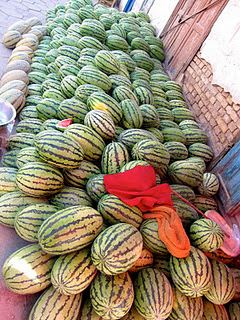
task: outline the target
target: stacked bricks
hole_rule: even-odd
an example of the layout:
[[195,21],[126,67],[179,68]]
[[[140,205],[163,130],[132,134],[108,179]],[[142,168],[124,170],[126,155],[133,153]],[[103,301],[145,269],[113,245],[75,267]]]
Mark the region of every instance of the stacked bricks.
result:
[[220,159],[222,155],[226,153],[229,149],[236,141],[240,135],[240,105],[233,102],[230,94],[224,91],[220,86],[211,84],[212,78],[212,69],[210,64],[202,58],[200,52],[198,52],[193,59],[184,73],[184,77],[182,80],[182,85],[185,96],[191,110],[194,114],[197,122],[199,123],[201,128],[208,134],[208,144],[214,149],[214,159]]

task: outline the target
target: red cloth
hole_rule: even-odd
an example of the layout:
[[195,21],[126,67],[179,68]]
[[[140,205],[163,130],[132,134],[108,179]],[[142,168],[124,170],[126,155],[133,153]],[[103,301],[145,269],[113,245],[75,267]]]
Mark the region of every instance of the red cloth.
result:
[[156,174],[152,166],[137,166],[130,170],[120,173],[109,175],[104,175],[104,182],[106,190],[111,194],[115,195],[122,201],[130,206],[136,206],[143,212],[145,212],[152,208],[156,205],[160,205],[160,204],[174,208],[173,207],[173,203],[171,197],[171,190],[168,184],[166,183],[160,185],[156,185]]

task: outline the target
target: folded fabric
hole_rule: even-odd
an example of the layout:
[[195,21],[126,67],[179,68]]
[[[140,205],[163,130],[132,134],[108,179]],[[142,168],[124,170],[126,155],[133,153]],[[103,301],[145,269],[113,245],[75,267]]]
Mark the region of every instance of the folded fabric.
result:
[[160,185],[156,185],[156,174],[154,168],[151,166],[136,166],[135,168],[126,171],[122,173],[118,173],[104,176],[104,184],[106,189],[108,193],[115,195],[122,201],[130,206],[136,206],[143,212],[147,211],[152,208],[156,205],[162,204],[166,206],[173,207],[173,204],[171,196],[171,190],[168,184],[166,183]]
[[178,258],[183,258],[188,256],[190,249],[190,242],[188,237],[183,227],[181,220],[177,214],[174,210],[168,207],[160,205],[162,206],[156,206],[143,215],[143,219],[156,219],[158,222],[158,232],[160,239],[166,246],[170,254]]

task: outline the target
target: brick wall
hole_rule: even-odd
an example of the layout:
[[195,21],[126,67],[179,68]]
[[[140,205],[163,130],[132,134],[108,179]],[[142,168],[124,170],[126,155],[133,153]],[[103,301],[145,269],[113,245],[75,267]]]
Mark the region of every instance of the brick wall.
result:
[[223,90],[220,86],[211,84],[212,78],[212,72],[211,65],[201,57],[200,50],[194,58],[186,70],[182,79],[181,82],[187,102],[188,102],[191,110],[194,114],[197,122],[200,123],[201,127],[207,134],[209,139],[208,144],[214,149],[214,157],[216,160],[228,151],[228,150],[240,136],[240,105],[234,103],[231,98],[231,95]]

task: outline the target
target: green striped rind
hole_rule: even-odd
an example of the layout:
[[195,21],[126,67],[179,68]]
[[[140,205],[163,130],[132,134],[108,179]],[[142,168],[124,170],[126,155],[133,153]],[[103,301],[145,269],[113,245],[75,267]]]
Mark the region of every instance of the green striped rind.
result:
[[195,199],[193,204],[200,210],[204,212],[208,211],[209,210],[213,210],[217,211],[218,209],[218,205],[215,199],[211,197],[208,196],[196,195]]
[[162,178],[166,175],[167,171],[167,167],[170,160],[170,155],[166,148],[163,144],[158,141],[150,140],[143,140],[138,142],[137,142],[132,149],[131,153],[134,160],[142,160],[148,162]]
[[100,169],[96,164],[89,161],[83,160],[80,164],[76,169],[66,170],[63,171],[64,178],[67,185],[73,186],[81,188],[85,188],[87,182],[91,176],[102,173]]
[[[167,120],[174,121],[174,117],[171,111],[172,110],[169,110],[167,106],[162,106],[158,107],[158,104],[157,106],[154,100],[154,104],[154,105],[157,109],[157,110],[160,120]],[[154,98],[155,100],[156,96],[154,96]],[[160,96],[161,99],[160,102],[162,99]]]
[[74,140],[74,138],[68,136],[56,130],[44,130],[38,134],[35,140],[35,147],[37,152],[41,159],[49,164],[54,166],[60,168],[72,169],[78,167],[83,159],[84,153],[83,149],[79,143]]
[[72,98],[74,96],[75,92],[79,85],[78,81],[77,76],[73,75],[69,75],[65,77],[64,77],[61,82],[61,92],[68,98]]
[[168,101],[175,100],[180,100],[184,101],[184,98],[182,93],[176,90],[167,90],[166,93],[167,99]]
[[122,101],[121,101],[120,105],[122,109],[123,116],[122,120],[121,120],[124,127],[124,128],[128,129],[133,128],[141,128],[141,127],[143,123],[143,118],[141,110],[137,104],[137,103],[133,101],[130,99],[126,99]]
[[87,113],[84,119],[84,124],[89,127],[96,131],[103,139],[112,139],[115,135],[115,125],[113,120],[110,115],[105,112],[101,110],[92,110]]
[[104,174],[98,174],[91,177],[90,178],[87,183],[86,188],[88,194],[91,198],[93,201],[98,202],[101,198],[103,196],[106,194],[107,194],[104,183]]
[[173,160],[183,160],[187,158],[188,156],[188,150],[186,146],[182,143],[177,141],[167,141],[169,142],[165,142],[164,145],[167,149],[170,155],[172,161]]
[[156,219],[146,219],[148,220],[144,220],[139,229],[142,235],[143,239],[143,243],[144,247],[145,247],[153,253],[154,253],[163,258],[169,257],[169,253],[165,245],[160,239],[158,232],[158,223]]
[[87,106],[84,102],[78,100],[73,97],[74,98],[66,99],[63,101],[61,103],[58,108],[57,112],[57,116],[62,120],[67,119],[73,119],[71,120],[75,123],[83,123],[85,117],[88,111]]
[[130,157],[127,149],[124,144],[123,144],[119,142],[111,142],[104,148],[101,160],[101,167],[102,173],[107,174],[112,174],[117,173],[120,171],[121,167],[125,165],[130,159]]
[[186,129],[182,130],[186,138],[186,145],[189,146],[194,143],[200,143],[207,144],[207,136],[205,132],[203,130],[199,129],[194,129],[195,128],[191,129]]
[[75,206],[60,210],[44,221],[39,230],[38,236],[40,245],[44,251],[56,255],[70,253],[81,249],[91,244],[102,228],[103,220],[99,212],[90,207],[84,206]]
[[31,196],[36,197],[46,196],[54,194],[59,192],[63,186],[63,181],[64,181],[62,173],[58,169],[53,167],[48,164],[39,162],[31,162],[22,166],[18,171],[16,178],[16,183],[19,190]]
[[[179,126],[181,130],[189,129],[193,128],[198,129],[200,128],[198,123],[196,121],[192,120],[184,120],[180,122],[179,125]],[[174,102],[174,101],[173,99],[170,103]],[[179,100],[175,100],[178,102],[179,104]]]
[[179,128],[178,124],[177,124],[173,121],[166,119],[162,119],[161,121],[160,119],[159,129],[163,130],[165,128],[171,127],[175,128]]
[[77,64],[80,69],[85,66],[88,65],[93,65],[94,67],[94,57],[87,55],[83,55],[85,56],[82,56],[78,59]]
[[198,190],[202,196],[212,196],[216,194],[218,192],[219,188],[219,181],[218,177],[214,174],[209,172],[205,172],[203,175],[203,179],[202,183],[198,186]]
[[122,52],[120,55],[117,55],[118,61],[119,61],[121,65],[122,64],[126,66],[128,71],[130,72],[134,71],[136,66],[136,62],[127,54]]
[[120,134],[118,138],[118,141],[124,144],[127,148],[127,149],[131,150],[131,149],[137,142],[148,139],[151,140],[157,141],[157,138],[150,132],[143,129],[133,128],[131,129],[127,129],[125,130],[121,133]]
[[171,111],[174,117],[174,121],[177,123],[179,123],[183,121],[184,120],[194,120],[194,116],[192,112],[188,109],[179,107],[175,108],[174,107]]
[[47,67],[46,65],[39,62],[34,62],[32,63],[31,64],[31,71],[38,72],[42,73],[47,74]]
[[42,98],[40,96],[36,95],[32,95],[30,96],[31,95],[27,96],[25,104],[25,106],[30,106],[34,105],[37,106],[37,105],[41,100]]
[[14,220],[17,213],[25,208],[30,205],[38,203],[45,203],[48,201],[44,198],[34,198],[23,193],[19,191],[14,191],[2,195],[0,198],[1,199],[0,204],[0,223],[8,227],[14,228]]
[[78,45],[80,49],[81,50],[85,48],[90,48],[98,50],[98,51],[103,49],[103,44],[98,40],[90,36],[83,36],[79,41]]
[[149,166],[149,163],[146,162],[141,160],[134,160],[129,162],[121,168],[120,172],[124,172],[128,170],[130,170],[134,168],[139,165],[144,166]]
[[150,57],[153,58],[160,60],[162,63],[165,59],[165,54],[163,49],[156,45],[152,45],[148,46],[150,47]]
[[39,118],[44,121],[45,120],[55,118],[57,118],[57,112],[61,101],[51,98],[43,98],[45,99],[41,99],[41,101],[37,104],[36,109],[38,115],[38,119]]
[[1,159],[1,165],[4,167],[8,167],[17,168],[16,161],[16,159],[18,152],[21,150],[15,149],[14,150],[8,151],[5,153],[3,155]]
[[150,128],[146,128],[146,130],[150,132],[157,138],[159,142],[163,143],[164,139],[162,133],[158,128],[152,127]]
[[52,205],[43,203],[38,203],[40,204],[33,204],[28,206],[22,210],[18,211],[14,221],[14,226],[15,230],[20,237],[27,241],[32,242],[38,242],[38,231],[40,227],[44,220],[45,220],[54,213],[58,211],[57,207]]
[[122,110],[117,100],[109,95],[103,92],[98,91],[100,92],[95,92],[90,95],[87,101],[87,103],[89,110],[100,110],[106,112],[113,120],[116,125],[121,119],[122,117]]
[[60,90],[53,88],[47,90],[42,94],[42,98],[45,99],[53,99],[61,102],[65,99],[67,98],[65,94],[63,94]]
[[48,130],[57,130],[57,128],[56,128],[59,122],[59,119],[50,118],[52,119],[48,119],[44,121],[42,127],[41,126],[41,131]]
[[148,104],[152,105],[154,102],[154,98],[152,92],[147,88],[142,86],[138,86],[138,87],[134,89],[134,92],[138,100],[139,104],[139,105]]
[[[230,319],[231,320],[238,320],[238,319],[240,312],[240,302],[231,302],[228,306],[228,312]],[[219,308],[221,306],[220,304]]]
[[73,206],[85,206],[92,207],[92,203],[91,199],[85,190],[80,188],[64,186],[60,192],[50,197],[49,200],[50,204],[54,205],[60,209],[64,209]]
[[175,198],[173,201],[173,205],[176,210],[177,213],[180,218],[185,229],[185,230],[189,230],[191,224],[195,221],[199,219],[199,216],[196,210],[194,209],[188,204],[182,200],[179,199],[175,200]]
[[92,245],[91,250],[91,257],[94,264],[100,272],[109,275],[114,275],[122,273],[126,271],[131,268],[140,256],[142,250],[143,242],[141,233],[139,232],[137,228],[127,223],[118,223],[111,226],[104,230],[97,236]]
[[109,35],[106,40],[106,44],[109,48],[111,50],[121,50],[125,52],[127,52],[129,46],[126,40],[120,36],[116,35]]
[[58,71],[58,74],[61,80],[65,77],[69,75],[77,76],[77,75],[80,70],[80,68],[79,67],[75,65],[66,64],[62,66],[61,66]]
[[41,84],[32,84],[28,85],[28,94],[31,95],[37,95],[41,96],[42,92],[41,87],[42,87]]
[[203,317],[202,319],[206,320],[210,319],[219,320],[236,320],[239,318],[229,318],[229,316],[226,307],[223,305],[214,304],[205,298],[203,298],[203,309],[204,307]]
[[26,119],[19,121],[16,127],[16,132],[26,132],[36,134],[40,132],[41,131],[41,127],[43,123],[43,121],[39,119],[36,119],[32,118],[30,119]]
[[31,118],[38,118],[38,116],[36,110],[36,106],[25,106],[22,110],[19,115],[19,120],[21,120]]
[[114,89],[118,86],[126,86],[130,88],[131,90],[132,86],[132,85],[129,79],[124,76],[116,74],[112,75],[110,75],[109,78],[112,84],[112,88]]
[[205,293],[205,297],[210,301],[215,304],[225,304],[227,303],[233,298],[235,290],[235,281],[233,276],[230,270],[227,266],[227,265],[222,262],[215,260],[211,260],[211,263],[213,279],[212,283],[207,293]]
[[198,187],[202,181],[203,177],[203,173],[200,167],[196,164],[195,163],[184,160],[178,160],[169,165],[168,170],[168,174],[173,183],[186,185],[192,187]]
[[167,319],[170,314],[172,310],[173,304],[173,294],[172,289],[170,283],[164,273],[156,269],[152,268],[147,268],[139,271],[134,282],[134,293],[135,291],[134,305],[137,311],[146,319]]
[[69,296],[60,294],[53,286],[51,286],[45,290],[32,307],[28,320],[57,320],[57,318],[61,319],[68,318],[72,320],[77,320],[79,311],[81,304],[82,296],[81,294],[73,295]]
[[134,38],[131,42],[131,50],[139,49],[142,50],[146,51],[148,54],[150,51],[149,45],[143,38],[139,37]]
[[[187,200],[191,202],[193,202],[195,198],[195,194],[193,190],[189,187],[184,185],[176,184],[170,184],[170,188],[178,194]],[[180,200],[180,198],[176,195],[173,193],[171,194],[172,200]]]
[[162,132],[164,139],[165,142],[172,141],[176,141],[180,142],[184,144],[186,143],[186,137],[184,133],[180,129],[171,127],[167,127],[163,129],[162,128]]
[[66,56],[75,60],[78,60],[80,57],[80,52],[79,48],[77,48],[74,46],[67,45],[64,45],[60,46],[57,50],[57,55],[60,56]]
[[[166,98],[158,95],[154,95],[153,98],[154,102],[153,100],[153,105],[157,108],[163,108],[170,109],[169,106],[169,102],[165,99]],[[173,115],[170,113],[168,113],[168,118],[171,118],[173,121]],[[163,120],[163,115],[162,118]]]
[[202,297],[190,298],[183,294],[177,289],[173,286],[172,285],[173,295],[173,308],[171,313],[168,318],[170,320],[190,319],[195,320],[202,319],[203,313],[203,302]]
[[98,319],[110,319],[110,320],[122,318],[130,309],[132,305],[134,298],[134,291],[132,281],[128,273],[126,272],[116,275],[111,276],[103,274],[99,272],[96,276],[92,282],[90,286],[90,297],[92,305],[95,311],[100,318]]
[[188,158],[184,160],[187,162],[189,162],[194,164],[198,166],[199,166],[200,170],[204,173],[206,170],[206,165],[205,161],[202,158],[198,157],[188,157]]
[[142,127],[144,128],[159,127],[160,120],[159,115],[156,108],[153,105],[149,104],[141,104],[139,107],[141,111],[143,118],[143,123]]
[[53,88],[60,90],[61,88],[61,82],[59,80],[53,79],[46,79],[41,85],[41,92],[43,93],[48,90],[51,89],[55,89]]
[[167,278],[171,279],[170,268],[170,264],[169,259],[170,261],[170,256],[166,258],[162,258],[161,256],[155,255],[154,256],[154,260],[153,265],[152,267],[159,270],[163,272]]
[[135,206],[130,207],[130,206],[126,204],[122,201],[116,196],[111,194],[106,194],[106,195],[102,197],[98,203],[97,209],[101,214],[105,222],[110,225],[123,222],[126,223],[130,224],[137,228],[141,225],[142,221],[142,213],[140,209]]
[[120,64],[118,60],[115,56],[114,54],[109,51],[105,50],[100,50],[96,55],[94,59],[94,63],[97,68],[107,74],[115,74],[119,71],[120,67]]
[[84,20],[80,27],[80,34],[82,37],[85,36],[91,36],[95,38],[101,42],[103,44],[106,38],[106,32],[104,29],[103,25],[97,20],[94,20],[100,23],[96,23],[86,22],[86,20]]
[[8,167],[0,167],[0,196],[6,193],[14,191],[17,191],[18,189],[15,182],[17,173],[18,170],[16,168]]
[[[48,254],[42,250],[38,244],[32,244],[25,246],[11,254],[4,263],[2,270],[3,279],[6,286],[10,290],[19,294],[32,294],[41,291],[47,287],[51,284],[51,270],[53,266],[55,259],[53,256]],[[19,267],[19,260],[22,264],[22,267]]]
[[36,71],[32,71],[28,73],[29,81],[30,84],[42,84],[40,83],[44,82],[45,78],[46,78],[46,74],[43,72]]
[[111,88],[112,85],[110,80],[107,75],[94,66],[86,65],[88,66],[84,66],[79,72],[77,76],[78,80],[80,84],[86,84],[86,83],[98,86],[99,87],[105,91],[108,92]]
[[112,97],[117,101],[120,103],[122,101],[126,99],[130,99],[134,101],[134,102],[138,104],[138,99],[134,92],[128,87],[124,86],[118,86],[113,90],[112,95]]
[[[178,258],[171,256],[170,259],[170,270],[172,279],[176,287],[180,292],[189,297],[193,298],[200,297],[207,294],[212,282],[212,270],[211,265],[208,259],[201,250],[200,250],[192,246],[188,256],[185,258]],[[201,272],[198,271],[201,270]]]
[[223,245],[224,239],[224,235],[223,231],[219,225],[215,222],[209,219],[207,219],[203,218],[196,221],[191,225],[189,235],[192,245],[205,252],[210,252],[214,251]]
[[87,84],[83,84],[78,87],[75,93],[75,98],[83,102],[83,103],[87,103],[88,97],[95,92],[101,91],[99,92],[104,92],[104,90],[98,86],[97,85]]
[[52,284],[57,291],[62,294],[67,295],[75,295],[80,293],[88,287],[97,273],[97,269],[93,264],[90,254],[91,253],[90,248],[84,248],[80,250],[61,256],[57,258],[52,269],[51,276],[51,280]]
[[18,133],[11,135],[8,141],[8,149],[11,150],[17,149],[19,150],[24,148],[33,146],[35,137],[35,134],[23,132],[19,132],[21,133]]
[[195,156],[200,157],[206,162],[211,161],[213,157],[214,153],[213,154],[213,149],[209,146],[205,144],[201,143],[194,143],[190,145],[188,149],[189,153],[189,156]]
[[172,80],[168,81],[166,81],[163,86],[163,90],[165,91],[172,90],[176,90],[182,93],[182,89],[181,85],[177,82]]
[[131,56],[132,58],[135,62],[137,66],[138,67],[148,71],[149,72],[153,70],[154,66],[154,64],[150,57],[148,55],[140,53],[136,52],[138,53],[135,53]]
[[55,65],[54,69],[55,69],[57,73],[61,67],[66,64],[71,64],[77,66],[77,61],[71,58],[64,56],[58,56],[55,61],[54,64]]
[[93,161],[98,160],[102,155],[105,145],[105,143],[101,136],[92,129],[84,125],[80,124],[72,124],[66,128],[64,132],[67,136],[71,137],[77,141],[82,147],[84,151],[84,157],[86,160]]

